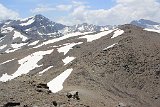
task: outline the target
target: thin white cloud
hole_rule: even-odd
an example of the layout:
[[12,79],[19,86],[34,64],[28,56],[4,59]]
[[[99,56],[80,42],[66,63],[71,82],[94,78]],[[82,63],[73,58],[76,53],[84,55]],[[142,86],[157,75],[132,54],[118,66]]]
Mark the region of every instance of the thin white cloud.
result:
[[63,11],[68,11],[72,9],[72,5],[68,5],[60,4],[62,5],[57,5],[56,8],[56,10]]
[[2,4],[0,4],[0,20],[13,19],[17,19],[19,16],[20,15],[16,12],[6,7]]
[[31,9],[32,14],[33,13],[42,13],[46,12],[59,11],[68,11],[72,9],[72,5],[68,5],[62,4],[56,6],[48,5],[41,5],[43,4],[39,5],[35,8],[33,9]]
[[41,13],[51,11],[57,10],[56,9],[48,5],[43,5],[41,4],[39,5],[34,9],[31,9],[31,12],[34,13]]
[[159,21],[160,11],[160,3],[155,0],[116,0],[116,5],[109,9],[100,9],[94,10],[90,8],[89,8],[88,4],[82,3],[84,2],[79,2],[73,1],[72,4],[74,7],[73,11],[66,17],[61,18],[59,21],[65,24],[69,24],[67,23],[74,24],[81,23],[85,22],[95,24],[103,25],[110,24],[114,25],[115,24],[121,24],[128,23],[133,20],[138,19],[145,18],[143,19],[148,19],[156,21]]

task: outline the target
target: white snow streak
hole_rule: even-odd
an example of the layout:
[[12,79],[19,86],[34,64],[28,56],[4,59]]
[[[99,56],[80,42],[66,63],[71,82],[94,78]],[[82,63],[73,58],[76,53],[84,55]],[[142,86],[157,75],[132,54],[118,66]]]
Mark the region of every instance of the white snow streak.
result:
[[49,87],[49,91],[50,89],[52,93],[57,93],[57,92],[62,90],[63,88],[63,84],[65,80],[66,80],[73,70],[72,68],[70,69],[68,69],[55,78],[49,82],[48,81],[47,86]]
[[123,34],[125,32],[123,30],[119,29],[117,30],[116,30],[111,38],[114,38],[118,36]]
[[24,41],[28,39],[28,38],[21,34],[20,32],[14,31],[13,39],[20,38],[22,38],[22,41]]
[[79,38],[86,38],[87,40],[87,42],[91,42],[102,37],[107,35],[111,33],[112,31],[113,33],[113,30],[110,30],[102,32],[92,35],[86,35]]
[[152,32],[155,32],[160,33],[160,30],[151,29],[145,28],[144,30]]
[[113,44],[102,50],[106,50],[113,47],[117,44],[119,43],[114,43],[116,44]]
[[67,45],[59,48],[58,47],[58,51],[59,53],[63,52],[65,56],[65,54],[67,54],[70,49],[72,49],[73,46],[84,43],[82,42],[77,42],[79,43],[75,43],[65,44]]
[[1,29],[1,33],[7,33],[11,32],[14,28],[10,27],[2,27]]
[[42,71],[38,73],[41,74],[42,74],[52,68],[54,66],[50,66],[48,67]]
[[2,45],[1,47],[0,45],[0,50],[4,49],[7,45]]
[[26,22],[19,25],[23,26],[26,26],[31,24],[35,21],[33,17],[32,19],[30,19]]
[[66,65],[71,62],[71,61],[75,59],[75,57],[70,57],[68,56],[64,59],[61,60],[66,64],[63,65]]
[[18,49],[27,44],[28,43],[21,43],[19,44],[11,44],[11,45],[14,49]]
[[11,44],[11,47],[14,49],[8,49],[4,52],[9,53],[14,52],[19,49],[23,46],[27,44],[28,43],[22,43],[18,44]]
[[15,78],[22,75],[22,74],[26,74],[37,67],[38,67],[40,66],[36,64],[42,59],[44,55],[49,54],[50,54],[54,51],[52,50],[48,50],[46,51],[42,51],[36,52],[30,55],[29,55],[26,57],[18,61],[18,62],[20,65],[20,66],[16,72],[11,75],[6,74],[8,73],[3,74],[1,78],[0,77],[0,81],[5,82],[7,81]]
[[16,59],[10,59],[12,60],[8,60],[0,64],[1,65],[5,64],[14,60]]
[[71,33],[58,38],[52,39],[42,43],[42,44],[39,45],[33,48],[38,48],[44,45],[46,45],[57,42],[63,40],[67,39],[68,38],[77,36],[82,35],[88,34],[92,32],[83,32],[85,33],[78,32],[74,32],[76,33]]
[[32,46],[37,44],[39,41],[38,39],[37,41],[35,41],[29,44],[28,46]]

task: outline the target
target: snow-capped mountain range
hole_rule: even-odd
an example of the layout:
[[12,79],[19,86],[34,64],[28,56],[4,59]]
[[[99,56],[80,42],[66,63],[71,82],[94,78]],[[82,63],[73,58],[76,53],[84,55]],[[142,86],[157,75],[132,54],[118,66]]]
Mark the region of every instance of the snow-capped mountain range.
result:
[[[54,22],[47,18],[42,15],[39,14],[28,18],[17,20],[8,20],[1,22],[0,27],[0,52],[8,52],[6,53],[12,52],[26,46],[33,46],[41,42],[49,40],[49,39],[58,38],[65,35],[72,33],[84,33],[91,32],[89,33],[97,32],[101,32],[113,29],[116,29],[117,26],[105,25],[107,26],[100,26],[86,23],[69,26]],[[131,24],[142,27],[146,30],[160,33],[160,23],[155,22],[148,20],[142,19],[137,21],[136,20],[131,22],[130,24]]]
[[26,19],[16,20],[9,20],[5,21],[0,24],[0,91],[0,107],[9,107],[13,106],[22,107],[63,107],[61,106],[70,107],[159,107],[160,103],[160,64],[160,33],[156,33],[159,31],[159,23],[154,22],[142,19],[138,21],[134,21],[130,24],[115,26],[99,26],[85,23],[72,26],[68,26],[51,21],[40,14]]
[[160,30],[160,23],[149,20],[141,19],[139,20],[135,20],[130,23],[131,24],[144,28],[144,29],[149,31],[158,32],[159,34]]

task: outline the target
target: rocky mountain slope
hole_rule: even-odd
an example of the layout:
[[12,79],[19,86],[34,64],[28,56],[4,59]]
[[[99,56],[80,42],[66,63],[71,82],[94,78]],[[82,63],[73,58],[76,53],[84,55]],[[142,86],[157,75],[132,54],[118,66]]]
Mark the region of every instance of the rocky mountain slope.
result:
[[160,103],[160,39],[160,35],[159,33],[147,31],[143,28],[128,24],[120,26],[119,27],[102,31],[90,32],[73,32],[60,37],[41,41],[32,45],[27,45],[23,48],[7,53],[0,54],[0,106],[5,107],[13,106],[22,107],[94,107],[159,107]]
[[160,103],[160,31],[160,23],[142,19],[138,21],[132,21],[131,24],[116,26],[99,26],[85,23],[72,26],[68,26],[56,23],[41,15],[35,15],[35,16],[19,20],[9,20],[5,21],[0,24],[0,93],[0,107],[58,107],[159,107]]

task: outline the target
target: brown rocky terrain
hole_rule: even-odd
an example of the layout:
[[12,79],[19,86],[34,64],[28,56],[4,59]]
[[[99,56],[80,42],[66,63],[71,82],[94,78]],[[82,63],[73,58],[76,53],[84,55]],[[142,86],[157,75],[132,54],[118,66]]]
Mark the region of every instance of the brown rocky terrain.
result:
[[[55,49],[52,53],[43,57],[43,59],[38,62],[38,65],[44,65],[31,71],[26,75],[20,76],[10,81],[4,82],[0,82],[0,107],[45,107],[159,107],[160,105],[160,38],[160,34],[143,30],[142,28],[131,25],[123,25],[118,28],[124,30],[123,34],[115,38],[111,39],[113,33],[107,35],[101,38],[88,43],[86,39],[78,38],[83,35],[81,35],[63,40],[36,48],[29,48],[27,47],[17,51],[0,55],[0,61],[1,63],[7,60],[16,58],[16,59],[6,64],[0,66],[0,77],[5,73],[11,74],[15,72],[19,66],[17,61],[22,58],[34,52],[45,50]],[[52,93],[47,85],[47,83],[64,71],[69,68],[73,68],[71,75],[67,78],[64,84],[63,90],[57,93]],[[58,53],[57,48],[62,46],[66,43],[71,43],[73,42],[77,43],[82,41],[84,43],[75,46],[65,55],[62,53]],[[76,57],[72,62],[64,66],[64,64],[61,60],[68,56]],[[40,76],[38,73],[47,67],[52,65],[53,67],[44,73]],[[110,49],[104,49],[115,43],[118,43]],[[57,45],[58,47],[52,47]]]

